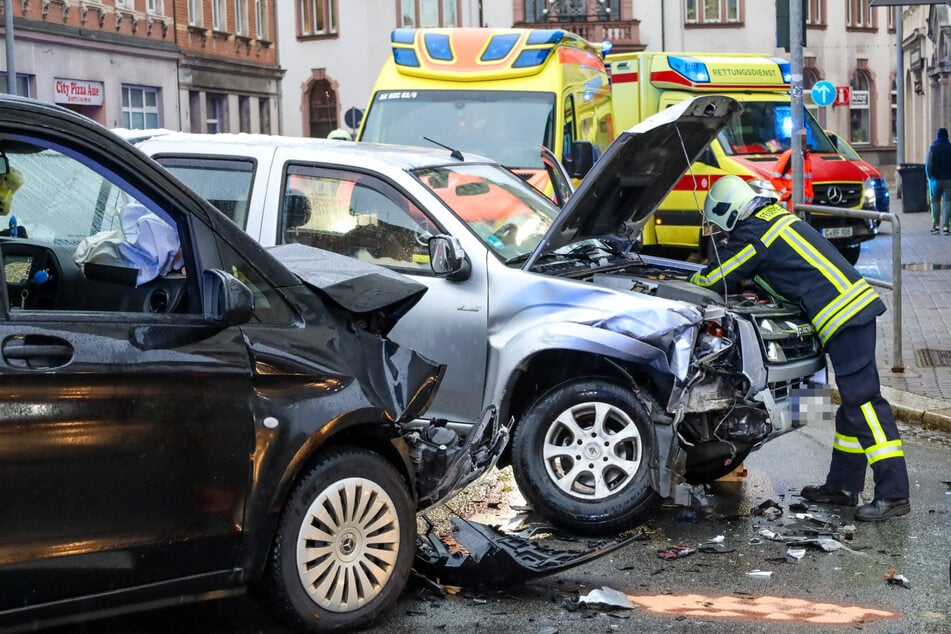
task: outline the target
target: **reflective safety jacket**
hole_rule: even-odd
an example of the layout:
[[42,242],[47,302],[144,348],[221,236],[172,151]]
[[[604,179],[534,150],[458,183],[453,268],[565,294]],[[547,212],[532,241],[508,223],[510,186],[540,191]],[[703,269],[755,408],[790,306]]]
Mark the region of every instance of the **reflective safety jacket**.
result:
[[765,289],[786,300],[800,303],[816,330],[823,346],[847,325],[860,325],[872,320],[885,311],[885,305],[870,285],[845,259],[831,243],[820,235],[813,227],[776,203],[764,206],[747,218],[737,223],[725,246],[719,249],[721,263],[713,263],[690,278],[692,283],[718,290],[725,284],[733,290],[744,280],[753,279]]
[[[791,210],[790,204],[792,196],[792,187],[791,164],[792,150],[788,149],[776,160],[771,176],[771,183],[779,195],[780,201],[785,204],[787,208]],[[813,177],[810,153],[806,150],[803,157],[803,203],[812,205],[814,198]]]

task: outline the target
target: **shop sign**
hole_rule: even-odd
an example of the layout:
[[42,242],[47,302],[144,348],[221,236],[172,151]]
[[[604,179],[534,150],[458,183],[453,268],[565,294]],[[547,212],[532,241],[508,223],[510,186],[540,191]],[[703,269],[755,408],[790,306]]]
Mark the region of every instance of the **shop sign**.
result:
[[54,82],[54,102],[58,104],[89,105],[99,106],[103,104],[104,85],[102,82],[56,78]]

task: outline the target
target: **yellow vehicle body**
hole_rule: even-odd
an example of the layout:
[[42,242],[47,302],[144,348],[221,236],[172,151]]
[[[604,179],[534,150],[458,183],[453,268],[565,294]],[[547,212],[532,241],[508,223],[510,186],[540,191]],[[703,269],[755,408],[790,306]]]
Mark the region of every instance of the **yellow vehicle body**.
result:
[[574,141],[589,141],[599,155],[615,137],[610,87],[600,48],[564,30],[469,28],[435,29],[396,29],[391,36],[392,51],[379,74],[357,136],[358,141],[425,146],[439,145],[460,151],[483,155],[515,170],[543,191],[551,189],[538,149],[546,146],[571,171]]
[[[619,129],[627,129],[643,119],[680,101],[705,93],[725,94],[741,102],[745,108],[734,125],[719,136],[662,202],[643,234],[643,244],[696,250],[703,247],[704,239],[700,213],[709,187],[722,175],[733,174],[742,177],[763,195],[776,194],[770,179],[777,158],[790,147],[791,131],[790,62],[766,55],[742,54],[644,52],[607,55],[606,61],[611,77],[615,119]],[[845,192],[838,200],[819,203],[861,209],[865,203],[864,178],[837,154],[834,147],[811,115],[804,111],[807,146],[813,157],[813,182],[818,192],[834,191]],[[842,246],[853,247],[856,239],[867,236],[857,226]],[[829,235],[843,235],[846,229],[834,234],[829,227]]]

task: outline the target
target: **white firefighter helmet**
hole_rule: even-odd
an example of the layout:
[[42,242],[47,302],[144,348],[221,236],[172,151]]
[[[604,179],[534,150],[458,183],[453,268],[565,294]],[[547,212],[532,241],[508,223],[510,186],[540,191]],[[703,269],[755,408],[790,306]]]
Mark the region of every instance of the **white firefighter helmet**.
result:
[[713,223],[726,231],[732,231],[745,208],[758,194],[740,177],[733,175],[728,175],[718,179],[711,187],[707,195],[704,205],[704,213],[706,221]]

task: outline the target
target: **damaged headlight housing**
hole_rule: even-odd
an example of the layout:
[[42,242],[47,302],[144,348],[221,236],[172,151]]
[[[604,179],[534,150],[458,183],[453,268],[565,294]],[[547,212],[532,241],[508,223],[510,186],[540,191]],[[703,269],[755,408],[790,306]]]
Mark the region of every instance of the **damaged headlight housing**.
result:
[[721,321],[708,320],[701,323],[695,348],[696,357],[699,363],[708,363],[716,359],[732,348],[734,340],[732,336],[734,326],[730,317],[723,317]]
[[813,325],[805,321],[771,317],[758,317],[756,321],[757,328],[763,343],[766,358],[768,363],[784,363],[813,356],[819,352],[819,344]]

